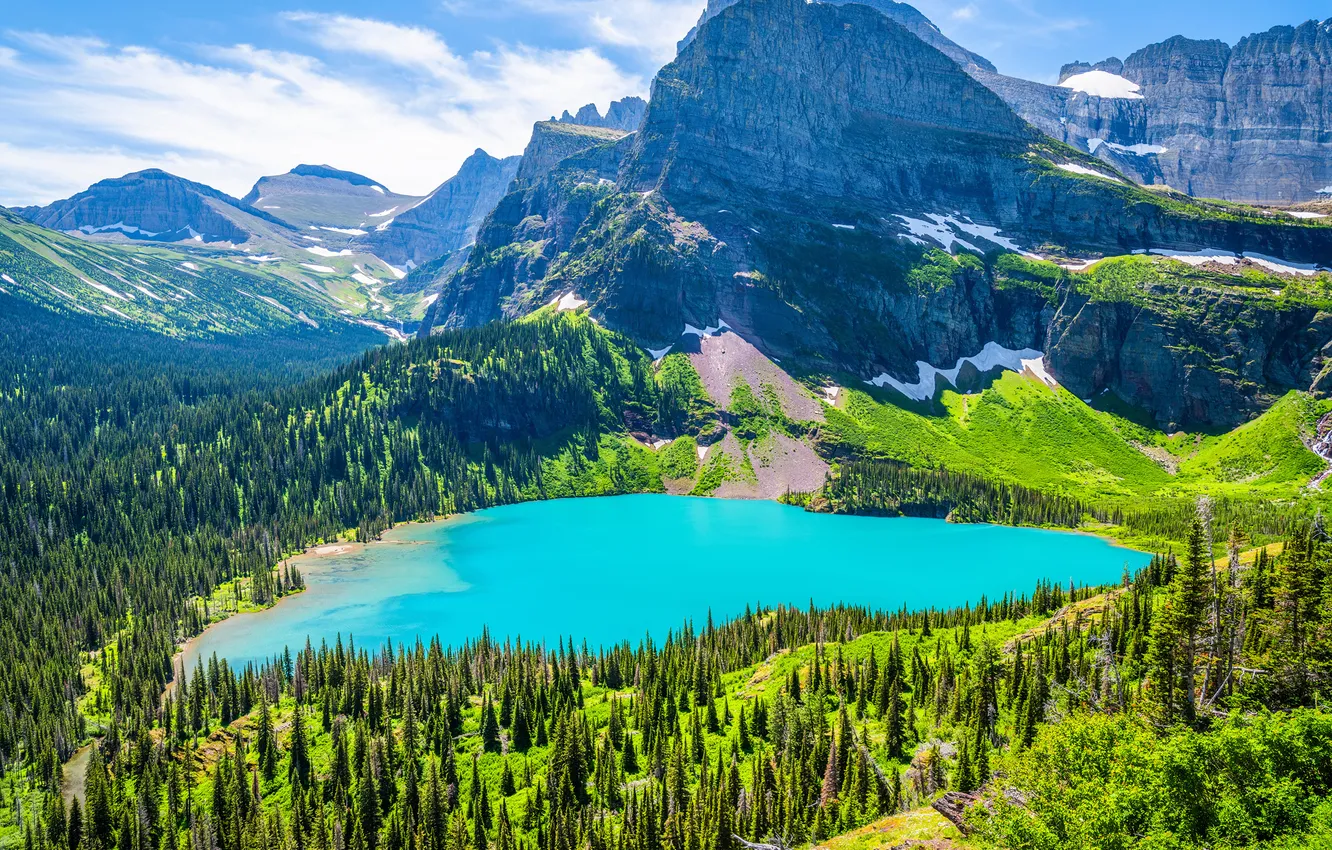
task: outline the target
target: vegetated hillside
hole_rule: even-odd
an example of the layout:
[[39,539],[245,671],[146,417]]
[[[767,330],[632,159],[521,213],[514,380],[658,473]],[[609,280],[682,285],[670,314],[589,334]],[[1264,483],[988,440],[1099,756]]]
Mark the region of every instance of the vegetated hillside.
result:
[[[457,648],[432,642],[370,648],[343,641],[274,650],[273,661],[238,671],[216,658],[185,672],[159,710],[111,727],[90,756],[77,806],[65,805],[55,763],[10,773],[9,808],[29,811],[25,828],[10,825],[0,839],[15,847],[31,831],[33,846],[287,846],[533,848],[739,848],[743,840],[805,847],[874,822],[876,829],[904,829],[899,812],[914,812],[915,837],[947,841],[957,832],[915,811],[930,802],[984,846],[1058,848],[1307,847],[1332,838],[1332,716],[1311,705],[1331,673],[1322,663],[1327,615],[1304,591],[1328,579],[1329,549],[1320,526],[1300,528],[1275,560],[1261,553],[1245,567],[1234,537],[1229,565],[1213,575],[1204,539],[1221,531],[1196,519],[1182,557],[1162,556],[1114,589],[1079,589],[1040,584],[1032,592],[945,611],[757,608],[726,624],[685,624],[667,640],[609,646],[517,644],[488,634]],[[89,666],[88,710],[113,719],[136,624]],[[873,835],[863,831],[833,846],[874,847]]]
[[0,295],[38,305],[62,315],[85,315],[124,329],[146,329],[174,338],[209,338],[298,331],[309,334],[342,333],[349,320],[340,304],[326,292],[274,272],[266,258],[184,251],[171,247],[94,243],[31,224],[8,212],[0,209]]
[[[625,416],[675,416],[656,384],[648,359],[623,338],[603,332],[586,320],[549,320],[469,331],[449,339],[376,350],[340,370],[291,386],[199,396],[187,367],[173,375],[166,345],[110,360],[75,336],[3,351],[5,380],[0,427],[0,547],[13,579],[0,586],[0,656],[14,661],[0,673],[0,702],[13,707],[0,752],[30,756],[47,749],[66,755],[85,732],[65,693],[78,693],[78,653],[101,646],[132,611],[136,624],[115,711],[128,718],[141,712],[165,680],[174,641],[202,626],[183,603],[239,575],[264,575],[277,556],[354,528],[367,539],[397,520],[441,515],[524,499],[661,489],[653,453],[623,438]],[[272,599],[273,589],[260,581],[260,599]]]

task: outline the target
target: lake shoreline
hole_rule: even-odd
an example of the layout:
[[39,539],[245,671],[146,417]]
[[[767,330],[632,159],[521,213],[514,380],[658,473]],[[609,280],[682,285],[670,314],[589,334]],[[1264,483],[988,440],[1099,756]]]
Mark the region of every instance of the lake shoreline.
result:
[[[304,579],[314,578],[315,582],[308,582],[304,590],[281,597],[274,604],[260,610],[235,613],[211,623],[201,632],[179,645],[172,659],[173,677],[163,694],[171,694],[183,661],[195,653],[201,642],[217,626],[238,617],[268,614],[281,608],[284,602],[305,596],[321,585],[317,578],[324,572],[323,566],[335,558],[361,554],[384,545],[416,545],[396,538],[414,529],[445,523],[457,523],[475,516],[481,512],[469,512],[428,520],[412,520],[397,523],[378,539],[366,542],[342,542],[318,544],[280,561],[278,565],[291,565],[299,568]],[[1003,528],[1022,528],[1035,531],[1049,531],[1097,539],[1112,547],[1143,555],[1153,554],[1127,545],[1116,538],[1083,529],[1054,528],[1033,526],[1013,527],[990,523],[960,523],[964,526]],[[707,497],[675,496],[672,498],[745,502],[754,500],[730,500]],[[614,499],[616,496],[595,496],[570,499]],[[562,500],[556,499],[514,504],[519,505]],[[899,519],[930,519],[917,517],[895,517]],[[802,511],[798,506],[780,505]],[[646,494],[620,494],[624,496],[640,496]],[[865,519],[856,515],[837,515]],[[777,500],[762,500],[777,504]]]
[[[430,520],[411,520],[400,522],[384,532],[379,539],[366,542],[355,541],[315,544],[300,552],[282,559],[273,567],[294,566],[298,568],[303,580],[319,575],[327,569],[329,560],[333,558],[363,553],[371,547],[381,544],[414,545],[389,539],[391,535],[409,528],[459,520],[468,514],[455,514]],[[249,617],[273,611],[285,602],[312,592],[308,582],[302,590],[285,594],[277,599],[273,604],[259,610],[236,612],[209,623],[203,630],[178,644],[171,660],[172,678],[167,682],[162,697],[170,696],[174,691],[185,658],[192,654],[204,637],[217,626],[238,617]]]

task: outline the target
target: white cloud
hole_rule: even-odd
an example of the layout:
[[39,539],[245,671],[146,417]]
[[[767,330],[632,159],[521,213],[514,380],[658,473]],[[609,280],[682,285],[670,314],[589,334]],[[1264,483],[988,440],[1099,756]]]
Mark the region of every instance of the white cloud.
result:
[[979,13],[979,10],[975,3],[971,3],[953,10],[950,14],[950,18],[959,21],[967,21],[975,19]]
[[[364,173],[398,191],[424,194],[453,174],[463,159],[479,146],[497,156],[521,152],[534,121],[589,102],[601,103],[646,90],[646,82],[591,49],[545,50],[509,45],[458,57],[434,31],[347,16],[285,15],[286,23],[323,51],[320,56],[240,45],[200,47],[192,60],[145,48],[30,33],[11,36],[15,48],[0,48],[0,172],[0,204],[47,202],[79,191],[97,180],[146,167],[158,167],[242,196],[260,175],[284,172],[300,162],[324,163]],[[345,66],[350,54],[383,67],[371,75]]]
[[678,41],[684,37],[701,16],[706,4],[703,0],[518,0],[523,6],[538,14],[561,17],[601,44],[644,51],[655,61],[668,62],[674,58]]

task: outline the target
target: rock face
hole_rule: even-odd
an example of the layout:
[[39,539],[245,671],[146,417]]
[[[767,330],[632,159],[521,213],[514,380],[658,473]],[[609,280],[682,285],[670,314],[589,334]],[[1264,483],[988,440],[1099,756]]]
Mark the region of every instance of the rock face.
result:
[[474,241],[476,230],[506,192],[517,170],[519,157],[497,159],[479,149],[464,162],[457,175],[445,182],[423,201],[381,220],[359,243],[365,249],[396,266],[415,267],[465,247]]
[[[997,72],[995,66],[983,57],[965,49],[949,39],[924,15],[912,6],[892,0],[818,0],[835,5],[856,2],[879,11],[923,41],[946,55],[964,68],[977,68],[992,73]],[[682,51],[691,44],[704,24],[741,0],[709,0],[699,21],[679,44],[678,49]]]
[[1332,316],[1310,307],[1282,307],[1224,293],[1197,293],[1183,288],[1170,293],[1179,307],[1168,309],[1122,301],[1099,301],[1082,294],[1066,292],[1048,330],[1047,364],[1070,391],[1089,400],[1109,391],[1140,410],[1148,411],[1164,429],[1234,427],[1266,407],[1285,389],[1310,389],[1328,361],[1324,349],[1332,338]]
[[631,132],[637,130],[646,111],[647,103],[641,98],[632,96],[611,103],[605,116],[601,115],[595,104],[586,104],[576,114],[571,116],[567,109],[559,119],[551,119],[564,124],[572,124]]
[[261,178],[243,199],[243,203],[264,211],[297,227],[331,227],[347,229],[373,229],[399,211],[408,209],[421,202],[422,198],[393,193],[377,182],[365,176],[320,165],[299,165],[286,174]]
[[244,243],[253,231],[249,225],[257,221],[286,228],[285,224],[268,213],[202,184],[194,183],[155,168],[96,183],[84,192],[44,207],[29,207],[19,212],[30,221],[52,229],[89,235],[118,236],[138,241],[187,241]]
[[[707,20],[674,63],[659,72],[640,131],[566,156],[535,155],[480,231],[473,254],[431,307],[423,332],[521,315],[573,292],[606,324],[629,333],[654,351],[677,342],[686,323],[705,329],[723,321],[769,356],[819,369],[916,381],[918,361],[947,365],[980,352],[989,341],[1015,350],[1063,345],[1051,360],[1087,377],[1096,390],[1138,379],[1134,366],[1098,376],[1090,363],[1097,355],[1130,363],[1132,334],[1106,333],[1104,346],[1078,360],[1068,289],[998,283],[991,262],[970,254],[1012,251],[1127,253],[1135,249],[1216,247],[1309,261],[1332,257],[1332,229],[1209,209],[1131,186],[1097,160],[1047,139],[951,59],[873,8],[790,0],[742,0]],[[1189,379],[1198,399],[1223,398],[1218,404],[1166,400],[1179,386],[1170,346],[1187,344],[1188,324],[1176,321],[1142,352],[1159,360],[1134,398],[1162,420],[1219,421],[1287,386],[1308,386],[1309,340],[1261,369],[1265,384],[1251,392],[1207,395],[1204,365]],[[1255,321],[1274,353],[1289,321],[1238,315],[1235,322]],[[957,262],[936,249],[965,250]]]
[[1309,21],[1297,27],[1284,26],[1244,38],[1232,48],[1220,41],[1200,41],[1178,37],[1141,49],[1124,60],[1111,59],[1094,66],[1075,62],[1061,70],[1061,84],[1074,74],[1096,69],[1119,75],[1139,87],[1140,98],[1104,98],[973,70],[977,78],[1003,97],[1018,113],[1050,136],[1094,154],[1143,183],[1167,185],[1196,196],[1287,205],[1332,195],[1332,19],[1323,22]]
[[598,144],[617,140],[626,135],[626,131],[574,123],[554,122],[538,122],[534,127],[532,136],[523,154],[514,179],[513,189],[524,189],[535,185],[561,161]]

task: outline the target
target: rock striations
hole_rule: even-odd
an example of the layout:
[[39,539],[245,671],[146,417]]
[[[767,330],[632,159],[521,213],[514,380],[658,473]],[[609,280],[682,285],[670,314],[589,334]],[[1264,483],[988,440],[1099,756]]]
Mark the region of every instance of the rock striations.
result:
[[285,224],[270,214],[207,186],[189,181],[157,169],[151,169],[96,183],[83,192],[44,207],[31,207],[18,211],[31,222],[56,230],[108,237],[114,236],[139,241],[177,242],[183,241],[243,243],[248,239],[257,221],[286,228]]
[[507,191],[519,164],[519,157],[496,159],[478,148],[462,165],[458,173],[417,204],[404,207],[402,211],[391,211],[357,241],[360,246],[391,264],[411,268],[464,248],[471,244],[481,223]]
[[[1325,335],[1315,316],[1236,306],[1235,322],[1249,327],[1247,345],[1265,355],[1237,370],[1217,363],[1244,357],[1227,326],[1192,327],[1157,297],[1105,308],[1064,285],[1003,285],[993,265],[1002,253],[1125,254],[1135,250],[1212,248],[1314,263],[1332,256],[1332,229],[1199,206],[1184,197],[1141,190],[1088,154],[1048,139],[947,55],[871,7],[786,0],[741,0],[707,16],[676,61],[659,72],[640,130],[628,136],[589,141],[573,154],[535,156],[482,227],[468,264],[446,284],[423,323],[423,332],[517,316],[574,293],[601,320],[656,350],[674,344],[687,324],[704,329],[724,322],[772,357],[860,375],[915,381],[918,361],[950,364],[995,342],[1011,350],[1045,350],[1058,378],[1090,394],[1113,389],[1164,423],[1212,424],[1239,420],[1287,387],[1308,386],[1321,369]],[[1186,346],[1219,351],[1215,359],[1193,357]],[[557,147],[539,128],[533,145]],[[1211,298],[1180,288],[1182,298]]]
[[[1196,196],[1276,204],[1293,204],[1332,194],[1332,22],[1328,21],[1281,27],[1244,38],[1233,48],[1222,42],[1177,37],[1139,50],[1121,62],[1113,58],[1093,66],[1082,62],[1064,66],[1058,86],[1047,86],[972,68],[972,73],[1006,100],[1017,112],[1050,136],[1090,152],[1145,184],[1164,184]],[[1132,97],[1103,97],[1068,85],[1069,78],[1095,71],[1118,76],[1137,89]]]

